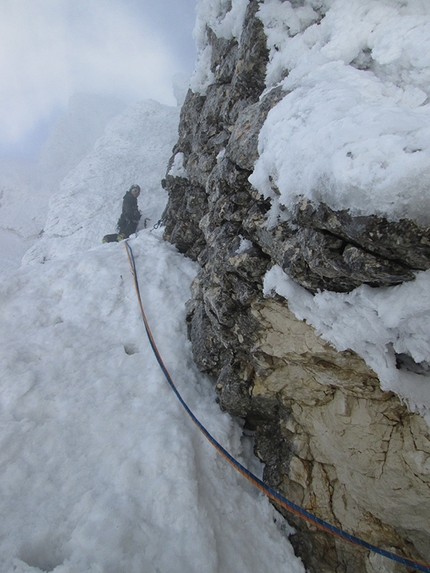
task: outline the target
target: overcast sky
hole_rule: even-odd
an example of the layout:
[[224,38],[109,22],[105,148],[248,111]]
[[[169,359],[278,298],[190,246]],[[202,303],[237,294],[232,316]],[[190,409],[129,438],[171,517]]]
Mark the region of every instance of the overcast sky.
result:
[[0,157],[24,153],[36,145],[55,115],[66,108],[69,97],[75,93],[97,93],[120,98],[128,103],[152,97],[162,103],[175,104],[172,88],[172,77],[179,72],[191,74],[195,63],[195,48],[192,34],[194,26],[196,0],[0,0]]

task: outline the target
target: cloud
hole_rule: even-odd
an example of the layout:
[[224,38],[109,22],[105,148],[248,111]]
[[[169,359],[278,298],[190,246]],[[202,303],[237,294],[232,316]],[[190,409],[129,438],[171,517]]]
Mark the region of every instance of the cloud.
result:
[[50,116],[57,109],[66,107],[69,97],[76,92],[99,93],[129,101],[152,98],[164,103],[175,104],[170,80],[177,71],[184,71],[184,62],[174,45],[166,41],[167,31],[154,24],[155,19],[133,0],[1,0],[2,12],[0,23],[0,74],[2,86],[0,94],[0,142],[2,146],[18,141],[40,121]]

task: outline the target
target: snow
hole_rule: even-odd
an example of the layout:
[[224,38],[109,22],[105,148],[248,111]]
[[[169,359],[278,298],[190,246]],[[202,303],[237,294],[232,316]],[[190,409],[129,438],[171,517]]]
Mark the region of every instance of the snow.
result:
[[212,47],[208,42],[207,27],[209,26],[217,37],[229,40],[234,38],[239,40],[246,11],[248,0],[198,0],[196,10],[196,22],[193,35],[194,34],[197,50],[197,60],[194,72],[190,82],[190,86],[193,92],[205,95],[209,86],[214,83],[215,77],[211,69]]
[[241,33],[243,21],[248,3],[248,0],[199,0],[196,9],[196,22],[194,30],[194,36],[198,50],[199,49],[206,46],[207,40],[207,26],[210,27],[217,37],[226,39],[239,38]]
[[[177,133],[179,109],[144,100],[112,119],[90,152],[66,175],[58,191],[52,194],[44,233],[29,250],[20,269],[4,271],[0,277],[0,376],[3,384],[0,396],[0,573],[40,573],[48,570],[57,573],[169,572],[224,573],[305,572],[287,539],[290,531],[266,498],[226,462],[196,428],[166,382],[149,345],[141,316],[124,243],[101,244],[103,235],[114,230],[124,192],[135,182],[143,187],[138,203],[144,214],[136,236],[131,239],[145,311],[161,355],[179,391],[197,417],[230,453],[260,477],[262,468],[252,453],[251,439],[243,437],[240,424],[218,408],[212,382],[200,374],[194,364],[186,331],[185,302],[190,297],[189,286],[199,268],[162,239],[163,229],[152,229],[167,201],[161,184]],[[31,201],[21,201],[23,219],[30,218]]]
[[[124,244],[108,244],[56,261],[22,268],[0,284],[2,319],[0,329],[2,338],[1,455],[0,499],[2,519],[0,526],[0,572],[52,570],[58,573],[90,571],[232,572],[281,570],[303,572],[283,532],[273,522],[274,512],[267,501],[226,464],[190,421],[164,379],[145,336]],[[131,243],[135,256],[145,309],[160,351],[175,381],[191,408],[213,433],[240,460],[247,448],[240,438],[241,429],[215,403],[212,385],[196,371],[187,340],[184,304],[189,296],[188,285],[197,272],[196,265],[186,260],[156,234],[144,229]]]
[[249,249],[253,247],[253,246],[252,242],[239,235],[240,241],[240,243],[238,247],[235,252],[236,254],[240,254],[247,251]]
[[179,177],[183,178],[188,179],[188,175],[186,170],[184,166],[184,155],[181,151],[175,154],[173,162],[168,174],[173,177]]
[[[430,43],[430,4],[418,0],[387,2],[383,0],[356,0],[346,3],[341,0],[305,1],[303,6],[294,9],[289,1],[267,0],[261,5],[259,13],[267,31],[270,60],[267,73],[267,88],[281,84],[288,95],[270,112],[260,135],[259,146],[260,156],[250,181],[263,195],[274,199],[274,211],[278,214],[279,204],[291,206],[301,197],[324,202],[335,209],[350,209],[352,214],[377,214],[395,220],[411,218],[423,225],[430,224],[430,199],[428,191],[430,184],[430,51],[425,49]],[[278,198],[269,181],[269,172],[280,194]]]

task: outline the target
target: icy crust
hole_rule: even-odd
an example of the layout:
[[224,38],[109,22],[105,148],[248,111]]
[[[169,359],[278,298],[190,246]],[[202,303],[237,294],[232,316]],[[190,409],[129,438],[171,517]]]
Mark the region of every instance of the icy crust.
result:
[[327,0],[323,2],[305,0],[298,8],[288,1],[266,0],[260,6],[259,15],[265,27],[270,51],[270,61],[267,72],[267,88],[281,83],[288,95],[269,113],[260,135],[259,148],[260,156],[250,181],[263,195],[273,199],[272,221],[279,213],[279,205],[291,206],[301,197],[324,202],[334,209],[349,209],[354,216],[376,214],[395,220],[410,218],[423,225],[430,224],[430,88],[430,5],[420,0],[386,2],[382,0]]
[[191,79],[190,86],[193,91],[200,94],[205,95],[207,89],[214,81],[214,76],[211,70],[211,63],[212,49],[209,43],[207,35],[207,26],[211,29],[217,37],[228,39],[239,38],[241,33],[244,18],[248,0],[198,0],[196,10],[196,22],[194,30],[194,34],[197,50],[197,61],[193,75]]
[[[268,297],[273,291],[288,300],[288,306],[299,320],[304,320],[315,328],[318,333],[340,351],[351,349],[361,356],[379,377],[382,390],[394,392],[407,403],[410,410],[420,412],[430,425],[430,338],[429,334],[430,314],[429,304],[430,282],[430,271],[417,273],[416,280],[395,287],[385,288],[374,288],[364,285],[349,293],[334,293],[326,291],[313,295],[295,283],[276,265],[265,275],[264,292]],[[421,374],[406,368],[397,368],[396,355],[408,355],[417,368],[421,364]]]

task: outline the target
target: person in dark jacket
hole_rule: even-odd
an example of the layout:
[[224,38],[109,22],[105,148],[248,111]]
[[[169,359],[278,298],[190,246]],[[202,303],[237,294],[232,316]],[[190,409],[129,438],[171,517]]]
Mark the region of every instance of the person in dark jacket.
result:
[[140,187],[137,185],[132,185],[127,193],[123,196],[122,212],[117,224],[118,233],[124,238],[128,238],[131,234],[135,233],[139,221],[141,217],[141,214],[138,208],[137,199],[140,194]]

